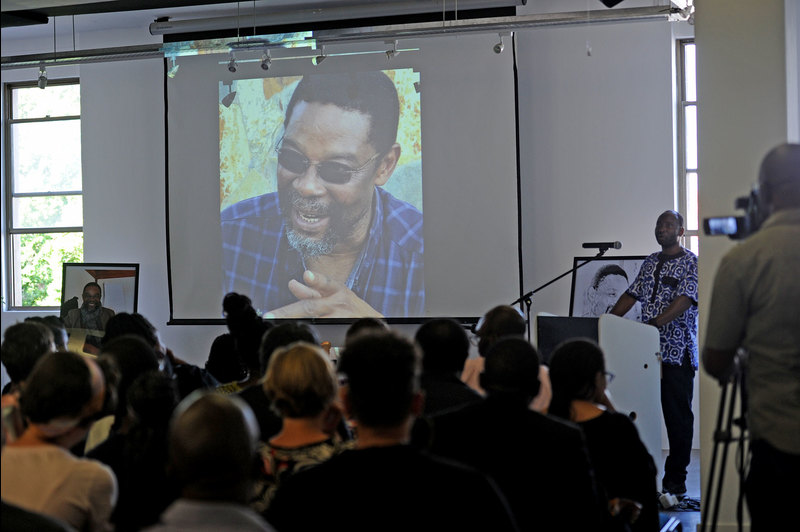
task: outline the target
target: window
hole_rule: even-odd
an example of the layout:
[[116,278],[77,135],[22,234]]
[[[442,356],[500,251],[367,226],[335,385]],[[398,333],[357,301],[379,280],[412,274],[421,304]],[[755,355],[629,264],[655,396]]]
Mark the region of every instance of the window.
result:
[[696,75],[696,63],[695,44],[692,39],[678,40],[678,187],[678,210],[684,214],[686,246],[695,253],[699,255],[699,219],[698,196],[698,143]]
[[80,87],[77,80],[51,80],[45,89],[40,89],[34,84],[6,84],[5,101],[5,241],[7,272],[5,297],[8,308],[41,307],[58,307],[61,297],[62,262],[83,262],[83,209],[81,164]]

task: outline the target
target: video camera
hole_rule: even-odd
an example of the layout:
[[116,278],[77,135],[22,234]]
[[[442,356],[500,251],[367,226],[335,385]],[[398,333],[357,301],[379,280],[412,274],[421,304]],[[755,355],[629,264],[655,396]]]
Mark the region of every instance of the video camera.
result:
[[749,196],[744,196],[736,199],[734,203],[734,208],[746,211],[744,216],[733,216],[711,217],[704,219],[704,228],[705,234],[710,236],[725,235],[734,240],[744,239],[758,230],[765,217],[763,207],[761,204],[758,185],[755,185],[752,190]]

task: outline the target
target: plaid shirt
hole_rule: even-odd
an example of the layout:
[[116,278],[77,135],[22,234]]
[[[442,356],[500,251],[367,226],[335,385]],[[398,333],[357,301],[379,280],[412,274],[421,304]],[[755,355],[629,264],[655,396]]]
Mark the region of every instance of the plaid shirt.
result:
[[636,278],[626,292],[642,303],[641,321],[645,323],[662,313],[674,299],[682,295],[687,296],[692,301],[692,305],[675,319],[659,328],[662,359],[663,363],[675,366],[680,366],[686,354],[694,369],[698,369],[698,345],[697,341],[698,321],[698,267],[697,256],[684,248],[682,253],[672,256],[666,256],[659,252],[649,255],[643,263]]
[[[280,210],[277,193],[270,193],[238,202],[222,211],[221,216],[223,251],[224,293],[232,291],[248,295],[256,309],[264,313],[298,301],[288,288],[290,279],[301,280],[305,267],[301,254],[289,245],[286,235],[286,224]],[[421,213],[411,205],[395,198],[383,189],[376,187],[374,216],[364,248],[347,281],[347,286],[358,296],[383,315],[389,317],[422,316],[425,305],[423,266],[423,218]]]

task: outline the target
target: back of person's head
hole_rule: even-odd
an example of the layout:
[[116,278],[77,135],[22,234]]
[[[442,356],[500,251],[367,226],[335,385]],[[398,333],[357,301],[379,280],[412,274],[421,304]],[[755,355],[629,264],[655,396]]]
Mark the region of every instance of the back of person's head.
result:
[[224,315],[227,327],[232,334],[236,334],[251,323],[255,321],[262,321],[253,305],[249,297],[235,292],[230,292],[225,295],[222,302]]
[[344,343],[345,347],[357,337],[363,334],[378,333],[389,331],[390,329],[387,323],[383,319],[372,317],[365,317],[358,319],[351,324],[346,331]]
[[136,424],[143,426],[155,428],[166,428],[174,410],[178,403],[178,392],[174,381],[168,376],[158,371],[151,370],[140,374],[130,385],[127,392],[127,404]]
[[324,411],[335,398],[337,391],[337,383],[334,376],[332,365],[324,352],[320,347],[304,342],[298,342],[286,347],[275,350],[270,358],[263,387],[266,395],[279,415],[291,418],[307,418],[316,416]]
[[257,423],[250,407],[237,397],[198,391],[191,394],[179,404],[170,423],[169,438],[169,456],[170,470],[182,487],[184,496],[191,499],[223,501],[245,503],[250,495],[249,484],[253,477],[256,448],[259,433]]
[[494,343],[485,356],[484,370],[480,376],[481,387],[485,390],[488,396],[505,396],[518,399],[526,404],[538,393],[540,384],[539,379],[539,356],[536,348],[523,338],[517,337],[505,337]]
[[289,124],[296,106],[301,102],[331,104],[346,110],[359,112],[370,117],[369,141],[379,154],[386,153],[396,141],[399,118],[399,99],[394,83],[383,71],[363,71],[332,74],[316,75],[312,74],[304,76],[295,89],[287,106],[285,124]]
[[68,335],[65,324],[60,317],[53,315],[47,315],[45,316],[35,316],[29,317],[24,320],[26,322],[32,321],[41,323],[48,327],[51,331],[53,333],[56,350],[66,350],[68,342]]
[[270,323],[263,320],[252,305],[250,297],[230,291],[223,299],[223,309],[227,326],[234,339],[238,356],[252,374],[257,373],[261,376],[259,349],[263,336],[270,327]]
[[465,362],[469,355],[469,339],[463,327],[454,320],[446,318],[439,318],[428,321],[420,326],[415,335],[415,340],[422,350],[422,365],[424,371],[438,373],[459,373],[463,370]]
[[68,352],[49,353],[41,358],[29,376],[20,398],[20,407],[23,415],[32,423],[38,425],[40,430],[48,437],[58,437],[80,424],[87,426],[102,409],[105,398],[105,384],[102,373],[95,362],[76,353]]
[[760,192],[763,201],[774,209],[800,208],[800,144],[794,143],[784,143],[770,150],[762,161],[759,174]]
[[300,322],[286,322],[271,328],[263,335],[259,349],[259,355],[261,374],[265,374],[272,353],[278,348],[287,346],[293,343],[302,341],[310,344],[319,345],[319,338],[314,328],[308,324]]
[[597,374],[605,372],[605,364],[602,350],[593,340],[580,338],[566,341],[557,346],[550,359],[549,372],[553,395],[548,412],[566,419],[570,418],[570,405],[573,400],[584,400],[593,401],[597,399]]
[[127,393],[132,383],[141,375],[147,372],[159,370],[159,359],[155,352],[142,337],[134,334],[125,334],[114,337],[111,341],[104,342],[100,354],[100,359],[106,358],[112,360],[119,372],[119,381],[117,385],[117,404],[115,425],[121,423],[127,412]]
[[389,331],[358,336],[344,350],[339,360],[337,371],[347,378],[347,412],[362,425],[376,428],[397,426],[406,420],[410,414],[415,395],[419,392],[419,381],[421,362],[419,352],[412,342],[396,333]]
[[9,326],[5,331],[3,341],[0,347],[0,358],[5,367],[12,382],[18,384],[26,380],[39,359],[54,349],[54,341],[53,334],[49,328],[41,323],[33,321],[27,321]]
[[103,342],[109,342],[115,338],[122,335],[131,334],[137,335],[143,338],[152,349],[157,350],[159,347],[160,341],[157,330],[144,316],[138,313],[132,313],[120,312],[111,317],[106,324]]
[[501,305],[493,308],[485,314],[476,326],[475,333],[478,338],[478,351],[481,356],[485,356],[491,346],[502,337],[517,335],[524,335],[526,328],[525,320],[518,310],[513,307],[506,305]]

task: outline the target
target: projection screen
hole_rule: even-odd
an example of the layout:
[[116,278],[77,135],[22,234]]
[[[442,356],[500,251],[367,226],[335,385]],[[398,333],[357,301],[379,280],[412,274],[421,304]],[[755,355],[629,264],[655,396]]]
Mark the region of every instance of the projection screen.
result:
[[268,69],[264,69],[262,52],[237,55],[235,72],[229,71],[230,55],[204,54],[177,57],[178,68],[166,76],[168,148],[167,181],[168,260],[172,320],[220,319],[222,297],[231,290],[248,295],[259,312],[267,318],[350,319],[371,315],[412,321],[432,316],[472,317],[482,315],[490,306],[515,300],[520,293],[513,55],[493,53],[496,35],[454,35],[399,42],[400,53],[389,59],[385,42],[329,45],[323,61],[314,58],[320,51],[270,50]]

